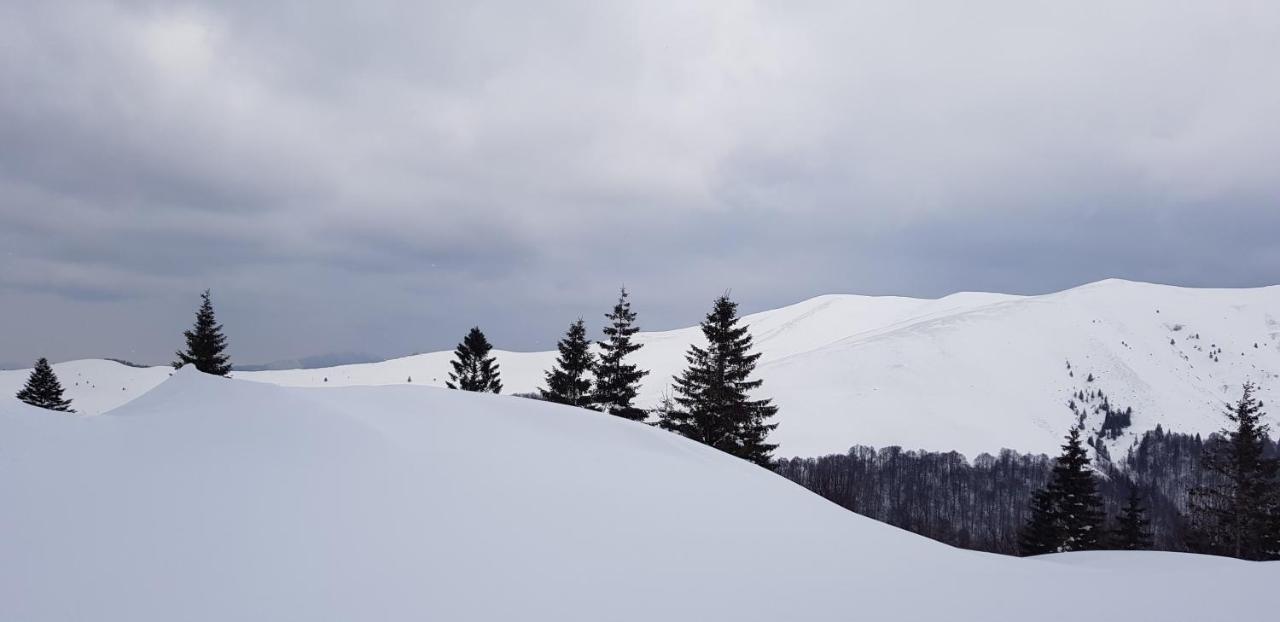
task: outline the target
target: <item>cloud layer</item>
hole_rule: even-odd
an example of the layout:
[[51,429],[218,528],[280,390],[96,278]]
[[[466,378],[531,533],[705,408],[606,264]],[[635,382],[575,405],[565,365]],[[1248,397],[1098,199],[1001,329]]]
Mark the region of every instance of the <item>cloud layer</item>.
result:
[[344,2],[57,2],[0,4],[0,306],[0,361],[106,355],[165,361],[204,287],[211,287],[239,359],[246,362],[345,350],[387,355],[447,347],[476,322],[503,348],[546,348],[575,317],[599,318],[623,283],[632,289],[646,327],[693,324],[713,296],[730,288],[750,311],[830,292],[937,295],[968,288],[1037,293],[1109,276],[1193,285],[1248,286],[1279,282],[1280,163],[1280,6],[1273,2],[1042,3],[1038,2],[430,3]]

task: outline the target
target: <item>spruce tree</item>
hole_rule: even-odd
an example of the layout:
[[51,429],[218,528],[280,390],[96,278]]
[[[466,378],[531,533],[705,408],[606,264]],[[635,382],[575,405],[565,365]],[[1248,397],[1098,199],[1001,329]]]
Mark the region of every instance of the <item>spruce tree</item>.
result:
[[499,369],[495,358],[489,356],[492,346],[478,327],[473,327],[455,350],[455,360],[450,363],[453,369],[445,386],[452,389],[460,389],[466,391],[500,393],[502,388]]
[[1126,504],[1122,509],[1117,525],[1112,534],[1114,548],[1122,550],[1149,550],[1152,546],[1152,535],[1150,531],[1150,521],[1146,516],[1146,508],[1142,505],[1142,501],[1136,486],[1131,486]]
[[1201,462],[1203,468],[1212,476],[1211,483],[1190,490],[1190,501],[1193,524],[1194,540],[1200,552],[1220,554],[1248,560],[1280,559],[1280,483],[1277,478],[1280,462],[1263,456],[1269,426],[1262,422],[1262,404],[1255,398],[1256,386],[1246,382],[1241,399],[1225,413],[1232,425],[1221,432],[1221,437],[1208,444]]
[[626,361],[627,356],[641,348],[641,344],[635,343],[630,338],[640,330],[635,324],[636,314],[631,309],[627,291],[624,287],[611,313],[605,314],[609,322],[603,330],[606,340],[598,342],[601,352],[595,371],[596,381],[592,401],[606,412],[632,420],[643,420],[648,416],[643,410],[632,406],[638,393],[640,380],[649,373]]
[[1066,441],[1062,447],[1063,453],[1057,460],[1051,476],[1062,527],[1061,551],[1075,551],[1090,550],[1098,548],[1104,516],[1102,509],[1102,502],[1087,451],[1082,445],[1080,439],[1081,426],[1075,426],[1068,434]]
[[760,354],[751,352],[753,340],[746,327],[738,326],[737,305],[725,295],[717,299],[712,310],[700,326],[707,343],[705,349],[693,344],[686,355],[688,368],[675,379],[676,409],[663,412],[659,423],[662,427],[744,459],[766,466],[770,464],[772,451],[777,446],[766,442],[766,435],[778,425],[765,422],[778,411],[769,399],[751,400],[747,394],[759,388],[763,381],[750,379]]
[[1061,542],[1060,527],[1055,498],[1048,487],[1033,492],[1030,504],[1030,515],[1026,524],[1019,534],[1018,548],[1021,555],[1028,556],[1057,552]]
[[592,403],[591,394],[592,381],[589,374],[594,364],[594,357],[590,350],[590,343],[587,339],[585,324],[581,318],[571,324],[564,339],[558,342],[559,355],[554,368],[546,373],[546,388],[540,389],[541,397],[547,401],[581,407],[587,407]]
[[1056,459],[1047,486],[1032,496],[1031,515],[1020,537],[1020,549],[1024,555],[1089,550],[1098,548],[1103,518],[1101,497],[1098,492],[1088,455],[1080,440],[1080,425],[1073,425],[1068,433],[1060,456]]
[[186,352],[177,352],[178,360],[173,363],[174,368],[179,368],[190,363],[203,373],[225,376],[231,372],[232,366],[226,353],[227,340],[222,331],[222,326],[217,323],[210,297],[210,290],[205,290],[201,296],[202,301],[196,315],[196,319],[193,329],[184,332],[186,343]]
[[63,412],[76,412],[70,407],[72,400],[63,398],[63,389],[57,377],[47,359],[42,357],[36,363],[24,387],[16,394],[16,398],[30,405],[46,409]]

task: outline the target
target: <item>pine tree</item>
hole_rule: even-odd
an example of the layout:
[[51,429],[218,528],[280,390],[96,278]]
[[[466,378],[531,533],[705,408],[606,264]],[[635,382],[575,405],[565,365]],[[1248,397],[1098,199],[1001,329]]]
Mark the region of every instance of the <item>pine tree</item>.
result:
[[1142,500],[1136,486],[1131,486],[1126,504],[1121,511],[1117,526],[1112,533],[1113,547],[1120,550],[1147,550],[1151,548],[1153,542],[1150,530],[1150,521],[1146,516],[1146,509],[1142,504]]
[[1030,505],[1030,516],[1026,525],[1019,534],[1019,550],[1022,555],[1027,556],[1057,552],[1061,542],[1060,527],[1055,500],[1048,487],[1033,492]]
[[227,340],[222,331],[222,326],[216,321],[209,290],[205,290],[201,296],[202,302],[197,312],[195,324],[192,330],[184,331],[187,347],[186,352],[177,352],[178,360],[173,363],[175,369],[192,363],[200,372],[222,376],[228,375],[232,369],[226,350]]
[[606,412],[632,420],[643,420],[648,416],[644,411],[632,405],[638,393],[640,380],[647,375],[648,371],[638,369],[636,365],[625,362],[628,355],[640,349],[642,345],[633,342],[631,338],[639,329],[635,324],[636,315],[631,309],[627,291],[623,288],[612,312],[605,315],[609,322],[603,330],[606,340],[597,343],[601,350],[598,364],[595,368],[596,384],[592,400]]
[[1103,520],[1101,497],[1098,492],[1088,455],[1080,440],[1080,426],[1073,424],[1062,447],[1063,452],[1056,460],[1046,487],[1032,496],[1032,514],[1020,537],[1020,548],[1024,555],[1097,549]]
[[466,391],[500,393],[502,388],[499,369],[495,359],[489,356],[492,346],[478,327],[473,327],[455,350],[455,360],[450,363],[453,369],[445,386],[452,389],[460,389]]
[[559,355],[554,368],[546,373],[546,388],[540,390],[541,397],[547,401],[581,407],[587,407],[592,403],[591,394],[592,381],[589,374],[594,364],[594,357],[590,350],[590,344],[586,336],[586,327],[581,318],[570,325],[566,335],[558,344]]
[[708,347],[691,346],[686,356],[688,367],[675,381],[677,409],[662,413],[660,423],[662,427],[739,457],[767,466],[771,460],[770,454],[777,445],[766,443],[766,435],[778,425],[765,422],[778,411],[769,399],[749,400],[748,393],[762,386],[762,380],[750,380],[760,353],[751,353],[752,339],[746,327],[738,326],[737,305],[726,296],[719,297],[701,326]]
[[36,363],[24,387],[16,394],[16,398],[30,405],[46,409],[63,412],[76,412],[70,407],[72,400],[63,398],[63,389],[57,377],[47,359],[42,357]]
[[1051,485],[1062,527],[1061,552],[1097,549],[1103,520],[1102,503],[1093,471],[1090,467],[1090,457],[1080,441],[1081,426],[1074,426],[1068,434],[1059,457],[1051,474]]
[[1280,484],[1277,480],[1280,463],[1277,459],[1263,457],[1269,426],[1262,422],[1262,404],[1254,396],[1257,386],[1246,382],[1241,399],[1225,413],[1232,426],[1222,430],[1221,437],[1207,445],[1201,464],[1218,481],[1190,490],[1190,502],[1195,540],[1201,552],[1221,554],[1249,560],[1280,559]]

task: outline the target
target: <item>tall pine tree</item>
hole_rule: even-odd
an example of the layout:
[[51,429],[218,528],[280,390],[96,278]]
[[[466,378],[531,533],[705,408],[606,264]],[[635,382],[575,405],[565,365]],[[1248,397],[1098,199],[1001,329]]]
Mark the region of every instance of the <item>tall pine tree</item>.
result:
[[1121,550],[1147,550],[1151,548],[1153,542],[1150,530],[1150,521],[1146,516],[1146,511],[1136,486],[1131,486],[1126,503],[1121,511],[1116,528],[1112,532],[1112,547]]
[[559,355],[554,368],[546,373],[546,388],[540,389],[541,397],[547,401],[581,407],[587,407],[592,403],[591,394],[592,381],[589,375],[594,363],[594,357],[590,350],[590,343],[587,339],[585,324],[581,318],[570,325],[566,335],[558,344]]
[[632,342],[632,336],[640,329],[635,325],[636,315],[631,309],[627,291],[624,287],[611,313],[605,314],[610,323],[603,329],[606,340],[598,342],[601,352],[595,371],[596,381],[592,401],[606,412],[632,420],[644,420],[647,415],[644,410],[634,407],[633,403],[638,393],[640,380],[650,372],[626,362],[628,355],[640,349],[642,344]]
[[227,340],[222,331],[222,326],[217,323],[210,297],[210,290],[205,290],[201,296],[202,301],[196,315],[196,320],[193,329],[184,332],[187,346],[185,352],[177,352],[178,360],[172,364],[176,369],[191,363],[200,371],[209,374],[227,376],[233,368],[226,353]]
[[36,363],[24,387],[16,394],[16,398],[30,405],[46,409],[63,412],[75,412],[71,407],[71,399],[63,399],[63,389],[57,377],[47,359],[42,357]]
[[1248,560],[1280,559],[1280,483],[1277,479],[1280,463],[1277,459],[1264,457],[1264,448],[1269,426],[1263,423],[1262,403],[1255,398],[1256,386],[1246,382],[1241,399],[1225,413],[1232,425],[1222,430],[1221,436],[1206,447],[1201,464],[1217,482],[1195,488],[1189,492],[1193,526],[1193,543],[1200,552],[1220,554]]
[[1062,453],[1056,460],[1046,488],[1033,494],[1030,518],[1020,537],[1020,549],[1024,555],[1089,550],[1098,548],[1103,520],[1102,502],[1090,464],[1089,456],[1080,439],[1080,425],[1073,425],[1062,447]]
[[455,360],[450,363],[453,369],[445,386],[452,389],[460,389],[466,391],[500,393],[502,388],[499,369],[495,358],[489,356],[492,346],[478,327],[473,327],[455,350]]
[[700,326],[707,343],[706,348],[691,346],[686,356],[688,367],[675,381],[676,409],[661,413],[660,426],[739,457],[767,466],[771,460],[771,452],[777,446],[766,442],[767,434],[778,425],[766,423],[778,411],[769,399],[751,400],[747,395],[761,386],[763,381],[750,379],[760,354],[751,352],[753,340],[746,327],[738,325],[737,305],[725,295],[716,300],[713,308]]

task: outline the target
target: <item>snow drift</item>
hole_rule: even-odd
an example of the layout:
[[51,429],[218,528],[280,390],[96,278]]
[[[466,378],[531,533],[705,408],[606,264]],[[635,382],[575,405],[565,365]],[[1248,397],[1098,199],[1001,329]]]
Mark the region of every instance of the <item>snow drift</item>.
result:
[[1098,553],[1019,560],[954,549],[849,513],[765,470],[651,427],[599,414],[529,400],[408,386],[307,389],[215,378],[184,369],[144,395],[99,417],[83,417],[33,409],[11,400],[0,402],[0,620],[602,620],[1007,619],[1074,620],[1086,609],[1090,618],[1193,620],[1257,617],[1268,606],[1225,594],[1265,594],[1280,578],[1280,565],[1170,554]]

